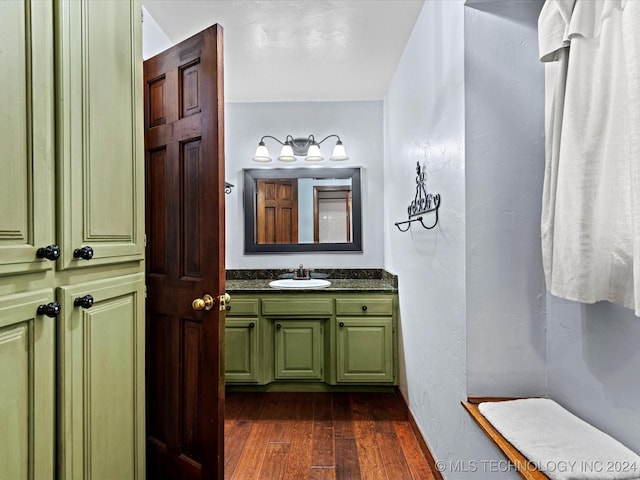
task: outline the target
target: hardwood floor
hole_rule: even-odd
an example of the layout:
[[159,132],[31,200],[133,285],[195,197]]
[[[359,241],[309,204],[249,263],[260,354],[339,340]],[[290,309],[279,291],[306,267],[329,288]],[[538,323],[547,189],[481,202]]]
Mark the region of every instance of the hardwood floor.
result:
[[225,479],[307,480],[430,480],[434,478],[410,426],[402,403],[393,393],[246,393],[226,393],[225,436]]

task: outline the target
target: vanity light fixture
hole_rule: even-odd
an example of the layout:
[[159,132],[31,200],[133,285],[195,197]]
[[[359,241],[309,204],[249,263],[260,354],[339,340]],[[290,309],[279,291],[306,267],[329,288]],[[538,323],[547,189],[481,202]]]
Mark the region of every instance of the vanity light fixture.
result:
[[264,142],[265,138],[271,138],[283,146],[277,160],[283,162],[292,162],[297,160],[296,156],[305,156],[305,160],[309,162],[318,162],[324,159],[320,151],[320,145],[328,139],[333,137],[337,138],[330,160],[335,161],[344,161],[349,159],[339,136],[335,134],[332,134],[319,141],[316,141],[314,135],[310,135],[306,138],[294,138],[288,134],[284,142],[270,135],[266,135],[261,138],[255,153],[253,160],[257,162],[264,163],[272,161],[268,151]]

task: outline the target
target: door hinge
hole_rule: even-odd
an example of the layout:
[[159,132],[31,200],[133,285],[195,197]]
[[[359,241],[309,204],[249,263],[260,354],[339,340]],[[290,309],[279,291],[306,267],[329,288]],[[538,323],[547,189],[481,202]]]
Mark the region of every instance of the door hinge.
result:
[[147,238],[146,234],[143,235],[143,239],[144,247],[148,246],[147,245]]

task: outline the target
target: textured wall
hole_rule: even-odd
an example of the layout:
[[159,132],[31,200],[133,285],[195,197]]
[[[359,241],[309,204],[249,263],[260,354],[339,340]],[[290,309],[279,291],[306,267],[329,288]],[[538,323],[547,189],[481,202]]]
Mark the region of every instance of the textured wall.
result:
[[640,453],[640,410],[637,405],[640,394],[640,321],[631,310],[606,302],[589,305],[563,300],[547,294],[548,333],[547,338],[549,396],[577,415],[611,435],[635,451]]
[[[466,399],[465,198],[464,105],[464,11],[463,1],[428,1],[425,5],[391,83],[385,102],[385,268],[399,275],[401,362],[401,388],[425,438],[438,461],[443,462],[446,479],[470,478],[481,479],[518,478],[513,472],[492,471],[485,462],[502,458],[461,407],[460,401]],[[406,218],[406,209],[414,194],[416,161],[426,165],[428,191],[441,194],[440,223],[434,230],[427,231],[418,226],[402,234],[392,224]]]
[[542,1],[516,2],[507,0],[488,4],[479,4],[465,8],[465,59],[466,227],[467,383],[469,396],[533,396],[546,394],[546,345],[545,288],[540,249],[540,215],[544,169],[544,65],[538,61],[537,21]]
[[[258,268],[293,268],[301,263],[310,268],[380,268],[383,263],[383,193],[383,110],[382,101],[356,101],[352,102],[225,103],[226,180],[236,185],[231,194],[226,196],[226,268],[231,269]],[[283,140],[288,133],[295,137],[305,137],[312,133],[319,140],[330,134],[339,134],[351,159],[344,162],[332,162],[328,160],[334,143],[329,140],[321,146],[325,161],[314,165],[325,167],[361,167],[363,200],[362,222],[363,230],[363,253],[340,252],[326,253],[244,255],[242,180],[242,168],[255,168],[310,167],[302,158],[292,164],[286,164],[276,161],[264,165],[252,161],[258,141],[266,133]],[[277,156],[280,150],[279,145],[274,141],[266,140],[271,156]]]

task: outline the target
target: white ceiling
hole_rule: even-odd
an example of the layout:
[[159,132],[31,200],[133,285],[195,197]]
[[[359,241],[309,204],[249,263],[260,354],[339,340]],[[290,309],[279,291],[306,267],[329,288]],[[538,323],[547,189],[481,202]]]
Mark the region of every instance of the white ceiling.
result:
[[326,101],[382,99],[420,12],[424,0],[143,0],[143,5],[174,44],[217,22],[224,28],[225,100],[233,102],[290,101]]

